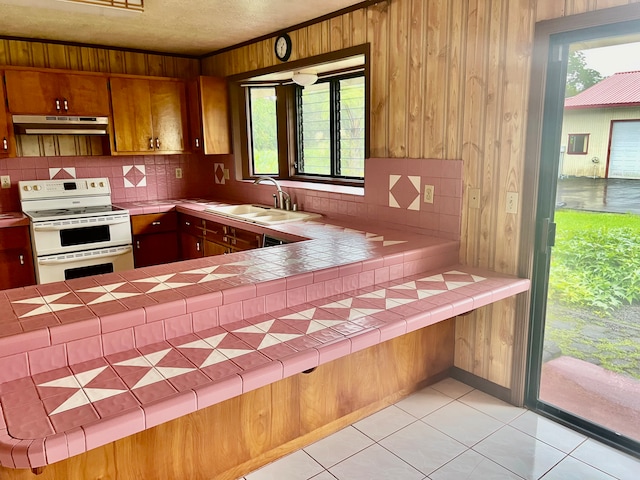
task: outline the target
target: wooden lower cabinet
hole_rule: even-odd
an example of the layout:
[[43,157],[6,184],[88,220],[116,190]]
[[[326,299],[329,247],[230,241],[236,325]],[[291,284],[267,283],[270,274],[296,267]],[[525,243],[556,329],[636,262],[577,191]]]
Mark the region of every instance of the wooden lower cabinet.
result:
[[152,234],[133,236],[134,258],[135,268],[139,268],[149,266],[174,262],[179,260],[178,243],[177,244],[176,232],[168,232]]
[[30,241],[29,226],[19,226],[0,229],[0,290],[21,287],[35,284],[35,274]]
[[223,244],[218,243],[205,239],[204,242],[204,256],[208,256],[219,255],[223,254],[232,253],[231,248]]
[[177,216],[175,212],[168,212],[164,213],[157,213],[131,216],[132,227],[134,260],[135,268],[174,262],[180,259],[178,246],[177,231]]
[[180,242],[180,253],[183,260],[198,258],[208,256],[225,254],[257,248],[261,248],[262,235],[254,232],[233,227],[217,222],[203,219],[188,214],[178,213],[178,226]]
[[201,258],[204,256],[204,241],[202,237],[194,235],[181,231],[179,233],[180,251],[181,259],[185,260]]
[[265,464],[307,445],[383,408],[418,389],[445,377],[453,365],[455,319],[450,319],[360,351],[321,366],[309,374],[298,374],[142,432],[46,467],[41,475],[34,477],[30,470],[13,470],[0,467],[0,480],[116,479],[125,480],[142,478],[146,480],[177,479],[204,480],[235,480]]

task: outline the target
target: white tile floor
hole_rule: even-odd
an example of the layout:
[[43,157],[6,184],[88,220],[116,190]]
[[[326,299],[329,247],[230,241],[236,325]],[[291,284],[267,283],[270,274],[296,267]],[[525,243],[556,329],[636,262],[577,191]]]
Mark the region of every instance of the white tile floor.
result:
[[524,409],[512,406],[455,380],[446,379],[299,451],[289,455],[246,476],[245,480],[426,480],[509,480],[513,479],[574,480],[640,480],[640,460],[617,451]]

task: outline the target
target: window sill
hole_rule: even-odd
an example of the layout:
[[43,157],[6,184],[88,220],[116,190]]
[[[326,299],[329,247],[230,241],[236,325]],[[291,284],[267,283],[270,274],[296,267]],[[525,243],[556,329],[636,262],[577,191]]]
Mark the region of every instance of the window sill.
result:
[[[278,183],[283,187],[303,190],[324,192],[360,196],[364,196],[364,186],[351,186],[331,184],[307,182],[290,180],[278,180]],[[241,180],[246,183],[253,183],[253,180]]]

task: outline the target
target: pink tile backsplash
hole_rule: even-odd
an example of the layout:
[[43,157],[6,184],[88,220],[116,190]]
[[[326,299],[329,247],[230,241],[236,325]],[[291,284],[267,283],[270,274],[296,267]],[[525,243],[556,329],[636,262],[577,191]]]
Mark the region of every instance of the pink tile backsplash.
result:
[[[110,179],[113,203],[175,198],[196,197],[214,197],[217,192],[213,187],[214,183],[213,170],[211,166],[211,160],[203,155],[187,154],[183,155],[116,156],[93,156],[0,158],[0,175],[11,175],[12,188],[0,191],[0,212],[20,211],[17,183],[21,180],[49,179],[51,174],[61,169],[75,171],[75,178],[106,177]],[[178,167],[183,169],[183,179],[175,179],[175,171]],[[144,176],[140,176],[131,181],[131,171],[139,172],[144,171]],[[229,156],[218,156],[226,163],[230,163]],[[136,167],[127,169],[122,167]]]

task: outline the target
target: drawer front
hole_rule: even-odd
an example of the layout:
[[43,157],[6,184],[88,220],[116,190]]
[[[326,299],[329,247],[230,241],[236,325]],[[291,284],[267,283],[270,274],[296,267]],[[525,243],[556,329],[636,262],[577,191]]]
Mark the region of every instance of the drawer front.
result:
[[136,215],[131,217],[132,229],[133,235],[147,234],[174,231],[177,229],[177,217],[175,212],[168,212],[164,213]]

